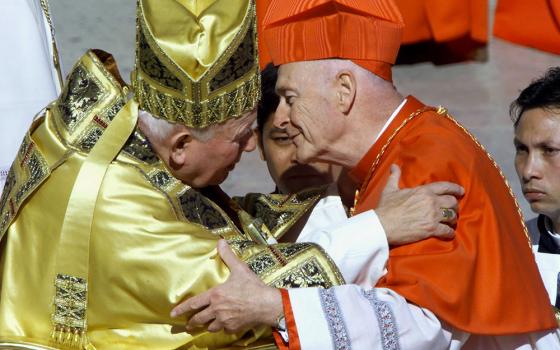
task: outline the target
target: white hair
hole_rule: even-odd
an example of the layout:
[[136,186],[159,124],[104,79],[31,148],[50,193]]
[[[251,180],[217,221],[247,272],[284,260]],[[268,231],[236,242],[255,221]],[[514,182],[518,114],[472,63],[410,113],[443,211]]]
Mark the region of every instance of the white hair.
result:
[[139,118],[144,127],[143,131],[147,134],[146,136],[150,139],[161,142],[168,138],[179,128],[183,127],[187,129],[192,136],[194,138],[202,142],[206,142],[214,136],[214,128],[208,127],[199,129],[186,127],[180,124],[175,124],[163,119],[157,118],[148,112],[141,110],[139,112]]
[[[364,68],[350,60],[346,59],[333,59],[327,59],[316,61],[310,61],[313,62],[319,62],[319,69],[323,72],[324,76],[332,77],[337,75],[340,70],[344,69],[352,71],[357,77],[362,77],[372,83],[385,85],[388,83],[391,87],[393,83],[389,83],[374,73]],[[326,71],[329,74],[325,74]]]

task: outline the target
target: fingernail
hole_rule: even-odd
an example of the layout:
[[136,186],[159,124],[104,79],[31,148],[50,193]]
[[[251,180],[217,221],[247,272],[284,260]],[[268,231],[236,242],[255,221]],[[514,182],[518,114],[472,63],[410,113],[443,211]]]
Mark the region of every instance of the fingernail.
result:
[[172,310],[170,314],[170,317],[173,318],[177,317],[178,314],[176,310]]

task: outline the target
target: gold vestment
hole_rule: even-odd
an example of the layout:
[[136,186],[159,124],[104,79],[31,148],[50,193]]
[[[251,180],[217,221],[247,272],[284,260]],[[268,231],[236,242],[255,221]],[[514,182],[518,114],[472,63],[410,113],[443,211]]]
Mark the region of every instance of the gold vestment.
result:
[[[73,256],[74,243],[82,243],[83,232],[71,232],[69,243],[60,239],[75,179],[89,153],[127,101],[127,89],[119,76],[112,56],[100,51],[88,51],[74,67],[61,96],[34,123],[25,138],[10,172],[0,203],[0,345],[29,343],[46,347],[100,349],[220,349],[234,345],[244,347],[270,335],[268,328],[255,329],[243,334],[210,333],[205,331],[189,334],[185,330],[185,318],[171,319],[169,313],[175,304],[225,281],[230,273],[216,253],[216,241],[221,237],[228,239],[235,251],[267,284],[279,287],[333,286],[343,281],[336,267],[319,247],[311,244],[262,244],[270,235],[279,236],[317,200],[314,194],[289,199],[297,208],[278,213],[278,209],[262,208],[262,218],[254,218],[233,203],[218,203],[210,199],[208,193],[224,198],[218,189],[194,190],[173,177],[137,128],[108,167],[95,202],[89,242],[89,256]],[[63,257],[72,264],[87,264],[87,279],[66,274],[58,268]],[[223,205],[228,205],[233,215],[227,215]]]

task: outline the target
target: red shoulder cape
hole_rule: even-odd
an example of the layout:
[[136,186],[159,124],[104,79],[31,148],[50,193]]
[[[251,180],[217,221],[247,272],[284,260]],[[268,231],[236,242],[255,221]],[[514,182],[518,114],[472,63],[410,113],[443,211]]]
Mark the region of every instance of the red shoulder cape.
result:
[[[393,289],[411,302],[432,311],[442,320],[459,329],[473,334],[500,335],[534,332],[558,327],[526,236],[522,217],[512,195],[499,170],[483,149],[472,138],[450,119],[431,110],[419,115],[402,128],[386,149],[356,208],[357,213],[376,207],[382,190],[388,177],[393,162],[402,168],[401,187],[412,187],[436,181],[452,181],[465,187],[465,194],[459,203],[459,214],[455,239],[448,241],[432,238],[415,243],[391,248],[387,267],[388,272],[376,286]],[[406,104],[388,128],[351,173],[357,180],[364,181],[367,173],[384,144],[409,115],[425,106],[410,95]]]

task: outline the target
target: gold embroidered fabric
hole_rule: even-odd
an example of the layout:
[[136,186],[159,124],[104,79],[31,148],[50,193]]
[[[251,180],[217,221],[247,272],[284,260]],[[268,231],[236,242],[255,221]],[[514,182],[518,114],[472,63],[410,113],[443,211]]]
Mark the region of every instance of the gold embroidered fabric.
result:
[[[320,248],[310,245],[263,245],[253,241],[239,218],[232,219],[216,202],[173,177],[155,153],[146,137],[138,129],[131,135],[117,157],[108,167],[96,200],[90,236],[87,279],[58,271],[55,251],[59,251],[62,227],[74,181],[88,154],[125,103],[126,88],[110,68],[111,59],[106,53],[90,51],[83,56],[70,74],[72,83],[65,88],[66,93],[37,120],[26,137],[11,171],[0,205],[2,243],[0,247],[0,343],[23,348],[64,348],[113,349],[116,343],[120,348],[141,349],[231,349],[271,347],[270,329],[258,328],[242,334],[200,332],[189,334],[184,331],[185,319],[171,319],[168,312],[179,302],[227,280],[229,271],[217,255],[216,244],[221,236],[233,242],[240,255],[267,283],[277,286],[328,286],[342,282],[337,268]],[[242,208],[234,208],[239,216],[255,222]],[[293,204],[313,198],[304,196],[285,201]],[[85,107],[81,110],[63,106],[65,101]]]
[[137,50],[136,65],[132,80],[136,98],[142,109],[157,117],[176,123],[180,123],[195,128],[202,128],[238,117],[255,108],[260,97],[260,76],[258,63],[255,4],[253,0],[219,0],[188,2],[177,0],[139,0],[137,14]]
[[104,96],[100,96],[101,89],[100,84],[94,75],[90,75],[80,63],[72,72],[69,78],[61,97],[59,106],[62,116],[62,120],[67,129],[71,131],[75,128],[76,124],[79,124],[89,111]]
[[319,246],[311,243],[300,243],[278,244],[270,246],[265,246],[246,241],[242,242],[230,241],[231,246],[248,265],[265,283],[278,288],[294,288],[317,287],[329,288],[344,283],[344,279],[331,259]]
[[89,153],[93,147],[97,142],[102,135],[104,131],[112,120],[125,104],[124,98],[117,98],[113,103],[103,114],[94,116],[92,121],[87,127],[77,144],[78,149],[83,152]]
[[71,348],[82,349],[87,343],[85,336],[87,328],[86,312],[87,308],[87,281],[81,278],[62,274],[57,274],[55,282],[55,288],[54,311],[52,318],[54,326],[52,337],[55,342],[67,346]]
[[99,139],[107,127],[126,102],[128,89],[116,71],[111,71],[110,66],[115,65],[113,57],[109,54],[100,50],[91,50],[86,53],[77,63],[69,74],[67,83],[63,88],[61,97],[47,108],[57,116],[51,119],[59,140],[71,149],[88,153]]
[[50,175],[50,169],[42,154],[28,133],[25,137],[20,147],[19,151],[7,177],[0,201],[0,238],[3,237],[8,227],[16,215],[20,207],[30,194],[41,185],[41,183]]
[[[141,131],[137,129],[130,137],[122,150],[123,153],[129,156],[149,165],[154,165],[161,162],[160,160],[154,151],[151,145],[145,135]],[[161,175],[154,177],[159,178],[162,176],[166,176],[167,181],[163,181],[163,177],[159,181],[155,180],[158,184],[163,187],[167,183],[170,181],[171,174],[162,170]]]
[[86,315],[87,293],[87,281],[81,278],[68,275],[58,274],[55,281],[55,311],[53,317],[53,321],[56,326],[62,328],[71,328],[81,331],[86,329]]
[[274,238],[279,239],[301,218],[312,209],[325,192],[326,188],[320,188],[306,190],[296,194],[291,195],[250,193],[243,197],[235,197],[234,200],[247,212],[252,216],[259,218],[270,231]]

